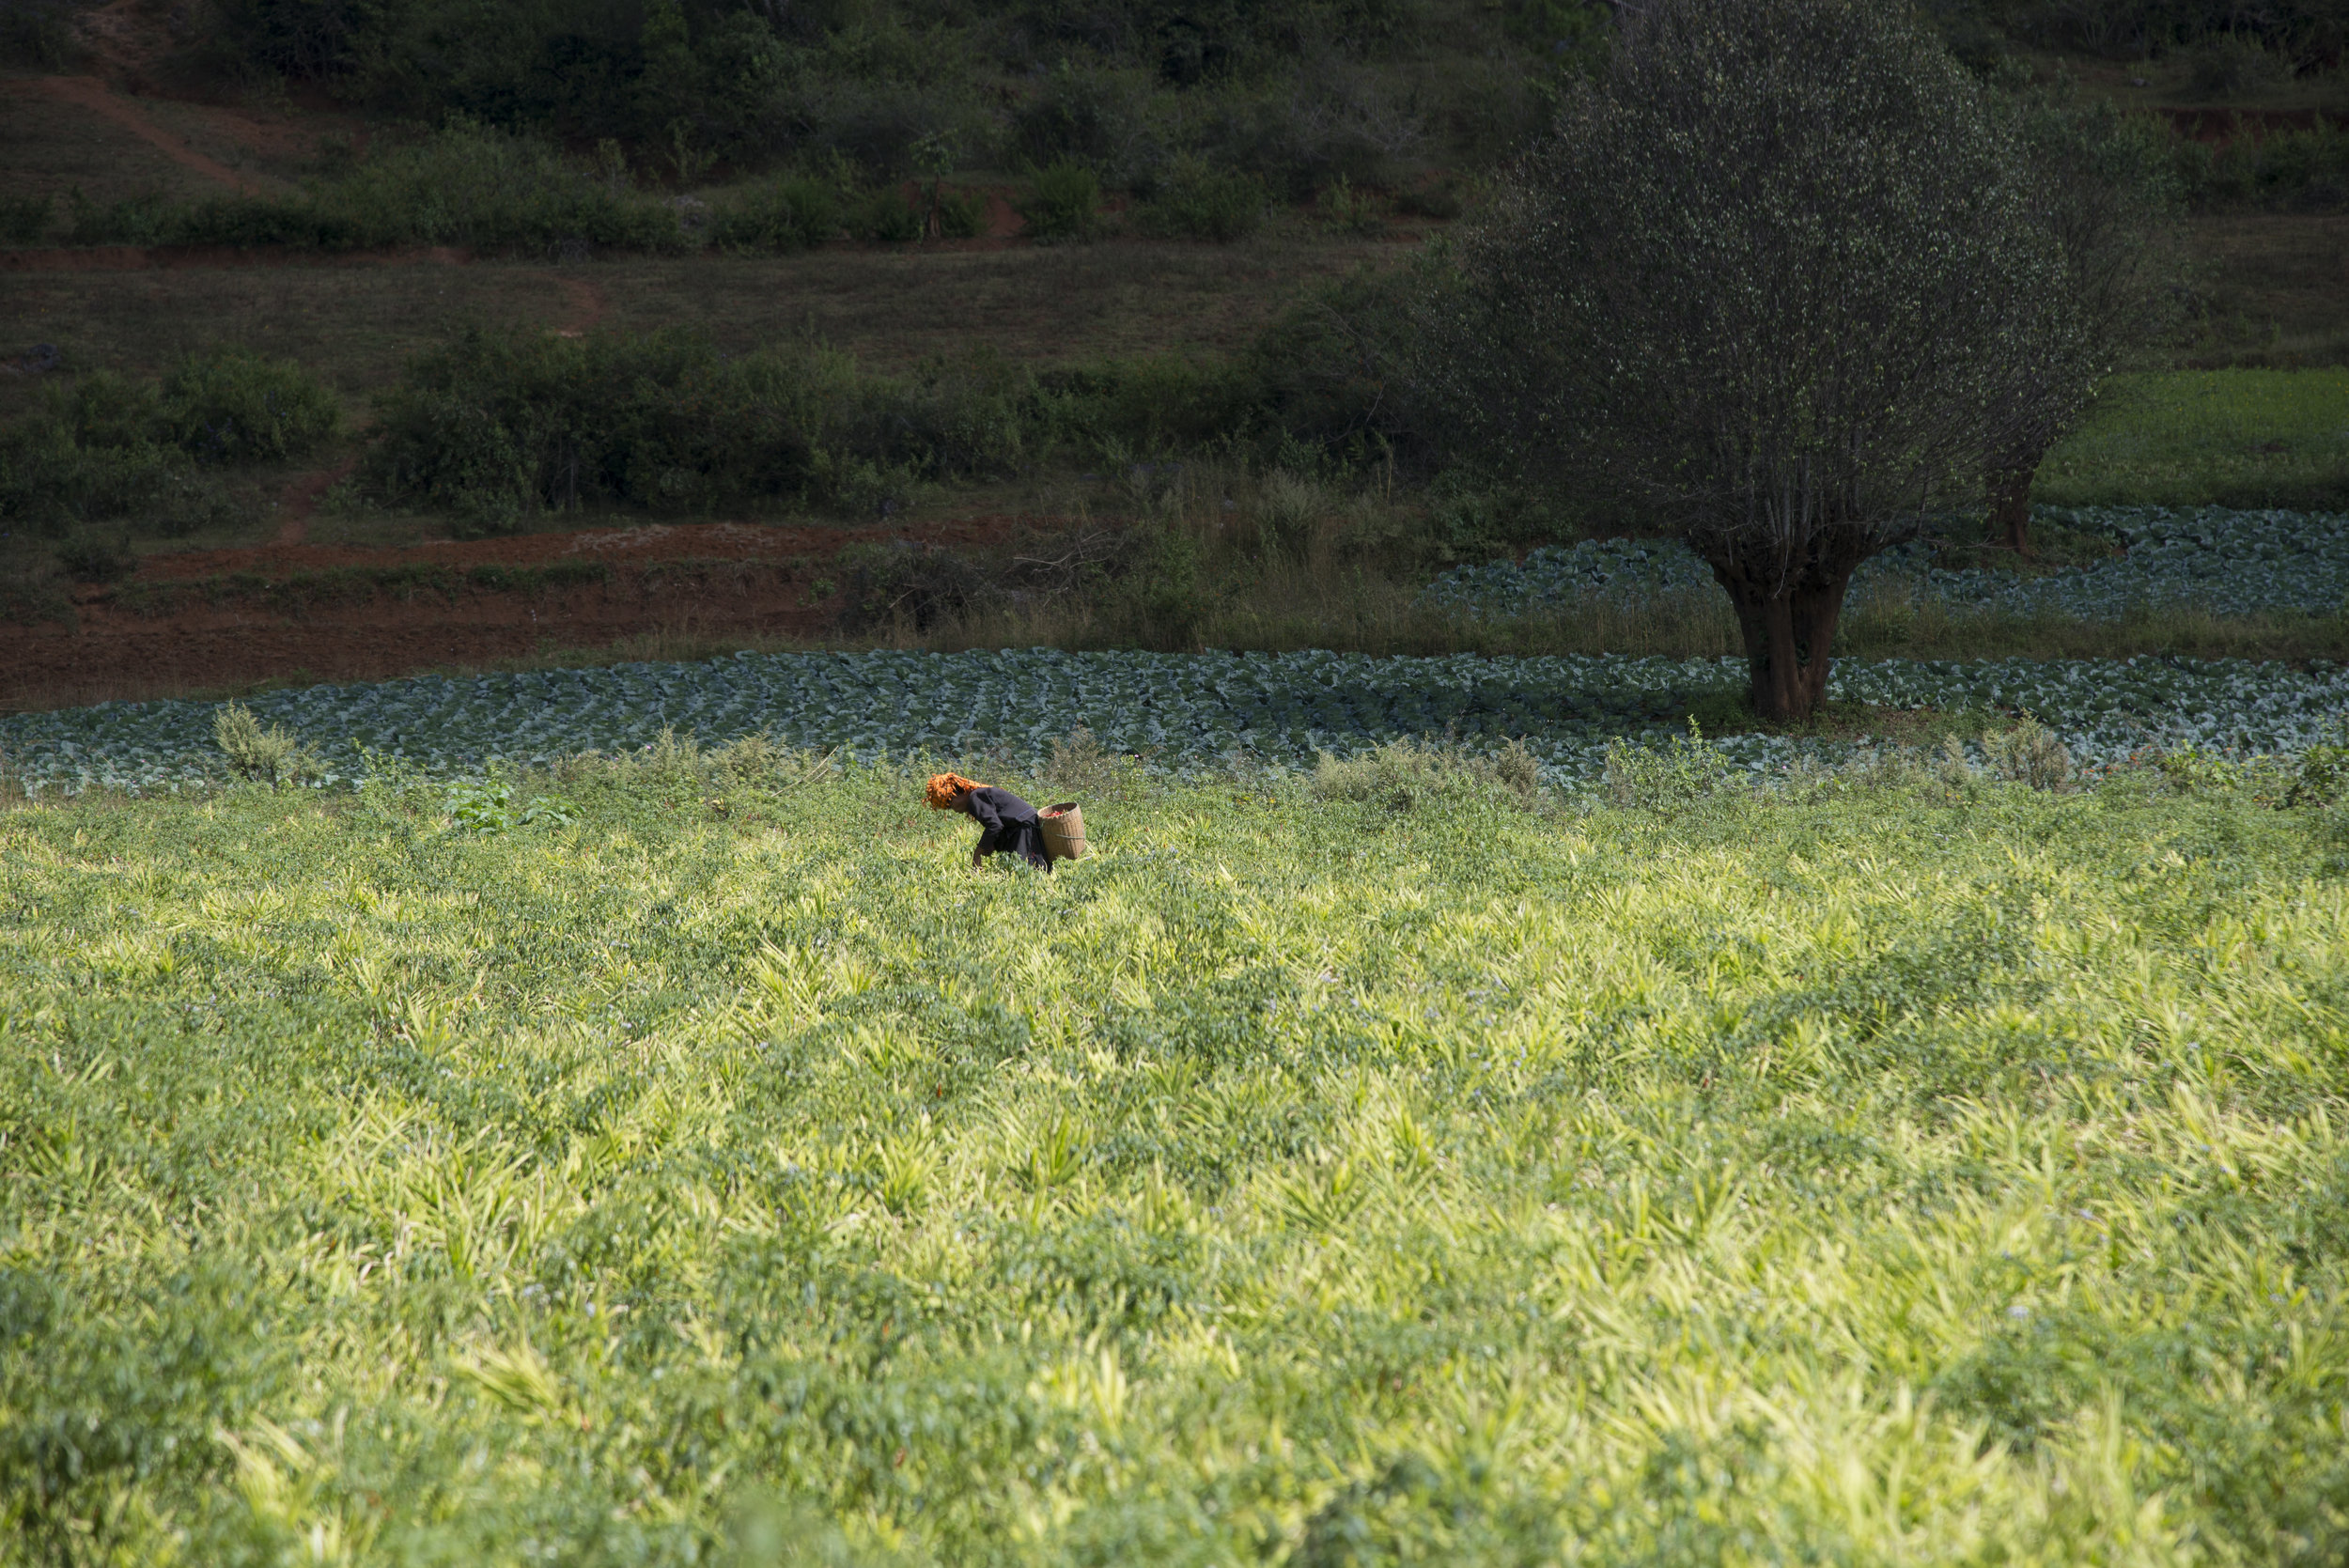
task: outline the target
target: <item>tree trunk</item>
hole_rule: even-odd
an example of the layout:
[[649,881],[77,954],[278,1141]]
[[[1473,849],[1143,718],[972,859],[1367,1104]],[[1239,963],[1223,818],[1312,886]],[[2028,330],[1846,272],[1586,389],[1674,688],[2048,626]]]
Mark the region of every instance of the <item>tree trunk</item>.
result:
[[1757,573],[1714,567],[1715,574],[1733,598],[1750,664],[1751,704],[1759,716],[1776,721],[1800,722],[1809,718],[1823,698],[1830,666],[1830,647],[1852,574],[1858,562],[1803,573],[1787,591],[1772,594]]
[[2038,460],[2020,461],[1993,473],[1988,479],[1990,507],[1989,533],[2022,556],[2033,556],[2029,536],[2030,500]]

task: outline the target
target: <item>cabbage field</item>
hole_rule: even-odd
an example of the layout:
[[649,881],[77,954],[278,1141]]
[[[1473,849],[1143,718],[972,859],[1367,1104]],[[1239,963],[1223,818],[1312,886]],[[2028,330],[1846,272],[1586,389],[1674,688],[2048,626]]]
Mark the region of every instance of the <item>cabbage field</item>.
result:
[[[476,770],[494,759],[529,766],[575,753],[643,747],[669,729],[709,745],[762,731],[779,741],[869,759],[889,755],[1038,757],[1076,729],[1177,772],[1239,760],[1289,768],[1404,737],[1452,737],[1474,749],[1519,737],[1558,783],[1595,777],[1613,738],[1685,730],[1690,705],[1742,685],[1742,661],[1606,656],[1383,658],[1329,653],[1173,655],[1034,649],[962,653],[741,654],[713,660],[319,686],[254,696],[252,711],[319,749],[331,782],[364,772],[367,751],[439,773]],[[2232,661],[2009,660],[1982,661],[1839,660],[1829,695],[1894,708],[1979,708],[2034,716],[2086,763],[2115,760],[2148,745],[2289,753],[2329,735],[2349,704],[2349,669]],[[160,700],[0,718],[0,749],[29,790],[165,792],[219,778],[210,703]],[[1718,741],[1737,764],[1761,769],[1851,745],[1755,734]]]
[[[2225,616],[2278,612],[2338,613],[2349,598],[2349,518],[2336,513],[2144,508],[2040,509],[2040,520],[2106,536],[2125,552],[2089,567],[2030,578],[2010,572],[1936,568],[1928,544],[1911,541],[1865,564],[1854,581],[1855,595],[1895,584],[1958,608],[2108,621],[2146,608],[2194,607]],[[1554,612],[1594,594],[1635,600],[1675,592],[1719,592],[1706,567],[1675,541],[1615,539],[1532,551],[1526,560],[1456,568],[1429,586],[1428,602],[1465,616],[1501,616]]]

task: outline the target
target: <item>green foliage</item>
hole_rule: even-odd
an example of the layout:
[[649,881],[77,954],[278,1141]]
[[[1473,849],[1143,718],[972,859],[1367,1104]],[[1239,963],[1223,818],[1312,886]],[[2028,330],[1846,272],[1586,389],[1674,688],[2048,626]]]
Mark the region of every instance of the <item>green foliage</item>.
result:
[[333,393],[299,365],[225,346],[184,358],[160,383],[142,382],[103,370],[46,390],[36,411],[0,430],[0,519],[15,520],[54,535],[84,522],[133,517],[164,536],[179,536],[233,519],[237,509],[217,482],[193,466],[269,462],[301,456],[338,429],[341,410]]
[[710,225],[711,243],[724,249],[786,253],[816,247],[835,236],[843,227],[842,205],[836,189],[829,182],[806,177],[794,177],[765,185],[716,211]]
[[982,237],[988,232],[988,204],[985,192],[941,187],[936,192],[936,209],[941,236],[949,239],[967,239]]
[[1614,805],[1641,810],[1673,812],[1711,802],[1733,792],[1742,780],[1728,757],[1705,742],[1696,716],[1689,715],[1686,736],[1676,736],[1658,747],[1623,740],[1611,741],[1607,748],[1601,789]]
[[1511,741],[1495,753],[1475,753],[1406,738],[1344,759],[1323,753],[1309,781],[1310,794],[1317,800],[1356,801],[1400,814],[1420,809],[1453,809],[1495,797],[1528,806],[1539,803],[1545,796],[1538,764],[1520,742]]
[[414,244],[459,245],[494,254],[576,255],[600,249],[659,252],[682,247],[684,238],[675,208],[566,154],[553,142],[502,131],[457,116],[441,130],[409,141],[383,138],[366,158],[302,196],[215,198],[190,204],[142,196],[98,207],[74,192],[70,198],[72,241],[77,244],[286,246],[332,250]]
[[0,244],[29,245],[39,242],[48,229],[55,204],[54,195],[45,193],[36,195],[0,195]]
[[2180,134],[2170,137],[2169,147],[2173,175],[2187,202],[2203,210],[2220,210],[2246,206],[2292,210],[2337,210],[2349,205],[2349,127],[2326,122],[2308,128],[2277,130],[2261,135],[2241,131],[2218,145]]
[[565,796],[550,793],[538,793],[517,805],[514,781],[497,773],[486,779],[461,782],[451,789],[445,804],[449,816],[458,828],[469,833],[488,835],[526,828],[551,829],[568,826],[577,820],[577,809]]
[[1262,180],[1253,175],[1220,170],[1194,157],[1179,161],[1159,179],[1137,217],[1142,232],[1166,237],[1230,242],[1252,235],[1261,226],[1271,198]]
[[73,582],[85,583],[106,583],[119,581],[135,570],[136,560],[100,538],[84,536],[68,538],[54,551],[57,564]]
[[865,375],[843,357],[817,349],[722,358],[705,339],[681,334],[568,339],[544,333],[472,333],[414,363],[381,403],[382,439],[369,457],[366,482],[384,501],[448,512],[487,532],[509,529],[533,513],[614,501],[669,512],[760,502],[872,509],[897,502],[926,479],[1003,472],[1019,459],[1027,429],[1019,406],[1022,380],[992,360],[934,365],[902,380]]
[[75,63],[83,52],[73,25],[73,0],[13,0],[0,10],[0,63],[52,71],[69,68]]
[[481,833],[450,815],[447,781],[0,812],[0,1538],[24,1561],[932,1561],[1647,1562],[2329,1562],[2344,1549],[2338,1392],[2314,1352],[2349,1331],[2349,1182],[2338,1141],[2341,888],[2310,873],[2324,824],[2229,798],[1994,790],[1952,804],[1910,784],[1748,800],[1735,813],[1525,813],[1499,790],[1399,815],[1231,775],[1085,795],[1096,856],[1045,877],[966,872],[971,825],[918,808],[918,776],[677,741],[563,769],[570,824]]
[[923,213],[894,185],[872,189],[851,206],[847,227],[858,239],[885,243],[907,243],[922,238]]
[[1027,237],[1043,241],[1088,240],[1097,234],[1100,219],[1100,185],[1098,176],[1089,164],[1066,157],[1038,171],[1029,181],[1029,190],[1017,205]]
[[276,786],[317,777],[322,768],[317,752],[279,725],[263,726],[247,707],[231,702],[215,711],[214,738],[230,769],[240,778]]
[[234,463],[278,461],[303,455],[337,432],[341,407],[332,393],[298,364],[229,348],[190,357],[177,365],[161,385],[159,402],[163,427],[173,444],[201,460]]

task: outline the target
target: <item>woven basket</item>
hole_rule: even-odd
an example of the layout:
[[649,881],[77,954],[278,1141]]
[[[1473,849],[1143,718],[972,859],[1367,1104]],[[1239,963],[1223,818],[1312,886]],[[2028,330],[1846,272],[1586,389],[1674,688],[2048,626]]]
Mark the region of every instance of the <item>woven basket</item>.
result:
[[1081,808],[1074,802],[1065,802],[1043,809],[1038,815],[1043,843],[1048,857],[1054,860],[1076,860],[1087,855],[1086,831]]

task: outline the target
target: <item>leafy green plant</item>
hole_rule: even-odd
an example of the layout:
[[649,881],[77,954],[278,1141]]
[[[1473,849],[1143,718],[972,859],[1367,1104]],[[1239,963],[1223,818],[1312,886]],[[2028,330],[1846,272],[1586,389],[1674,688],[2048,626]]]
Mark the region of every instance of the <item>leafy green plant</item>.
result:
[[321,763],[316,752],[280,725],[263,726],[248,708],[234,702],[221,706],[214,714],[213,733],[216,745],[236,776],[275,787],[317,777]]
[[120,581],[135,570],[135,559],[121,550],[95,536],[80,536],[66,540],[57,547],[54,553],[59,566],[73,582],[85,583],[106,583]]
[[850,231],[860,239],[885,243],[904,243],[922,239],[923,214],[896,187],[880,187],[867,193],[852,206],[848,222]]
[[1252,175],[1223,170],[1194,158],[1178,161],[1159,182],[1139,212],[1139,225],[1144,232],[1160,236],[1230,242],[1252,234],[1261,226],[1271,198],[1263,182]]
[[1026,237],[1041,241],[1080,241],[1094,238],[1100,225],[1100,182],[1092,165],[1074,159],[1062,159],[1036,172],[1029,180],[1029,189],[1017,204]]
[[2069,750],[2034,719],[2027,717],[2014,728],[1985,736],[1981,743],[1991,771],[2000,780],[2026,784],[2033,789],[2061,790],[2074,780],[2075,766]]
[[1519,741],[1507,741],[1499,751],[1487,753],[1406,738],[1344,758],[1322,753],[1309,780],[1309,790],[1315,799],[1366,803],[1399,813],[1425,807],[1462,802],[1495,794],[1528,806],[1543,799],[1540,766]]
[[937,193],[937,215],[941,238],[967,239],[983,237],[988,232],[988,199],[985,192],[942,186]]
[[710,222],[710,241],[723,249],[784,253],[813,248],[835,237],[844,228],[842,207],[836,188],[829,182],[802,176],[787,179],[759,188],[736,202],[719,209]]
[[0,243],[22,245],[37,243],[47,231],[54,206],[54,195],[45,193],[36,195],[0,195]]
[[[1965,817],[1892,784],[1706,813],[1330,810],[1261,775],[1143,780],[1092,823],[1096,855],[1045,878],[969,876],[970,823],[919,808],[925,757],[792,776],[773,751],[740,771],[686,739],[563,764],[564,832],[440,831],[445,778],[331,800],[257,790],[0,810],[0,926],[10,1013],[40,1046],[0,1056],[0,1223],[22,1241],[0,1271],[0,1498],[16,1555],[35,1561],[523,1561],[548,1545],[647,1561],[921,1560],[1155,1561],[1172,1538],[1201,1561],[1522,1563],[1801,1561],[1831,1545],[1852,1562],[2326,1562],[2341,1555],[2336,1390],[2291,1347],[2331,1343],[2349,1311],[2336,1114],[2338,887],[2310,888],[2312,821],[2245,800],[2147,797],[2120,811],[2018,789]],[[2194,1302],[2189,1350],[2228,1375],[2180,1376],[2179,1299]],[[986,776],[1041,801],[1040,780],[1007,765]]]
[[1341,176],[1320,194],[1318,214],[1322,225],[1335,232],[1357,236],[1374,236],[1383,231],[1385,226],[1381,199],[1375,192],[1357,190],[1346,177]]
[[491,835],[529,827],[553,828],[568,826],[578,820],[578,809],[567,797],[552,794],[536,794],[517,807],[514,781],[495,772],[487,778],[460,782],[450,789],[445,803],[450,817],[459,830],[472,834]]
[[1606,749],[1602,787],[1607,798],[1615,805],[1638,809],[1681,810],[1730,794],[1740,781],[1727,757],[1717,748],[1705,746],[1697,719],[1689,717],[1687,735],[1672,737],[1665,746],[1648,747],[1616,739]]
[[337,432],[341,410],[333,393],[299,364],[226,347],[185,359],[164,379],[160,389],[158,414],[171,442],[200,460],[237,463],[277,461],[305,454]]

